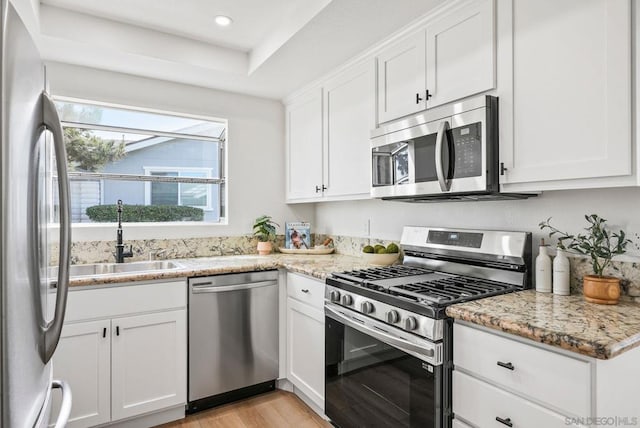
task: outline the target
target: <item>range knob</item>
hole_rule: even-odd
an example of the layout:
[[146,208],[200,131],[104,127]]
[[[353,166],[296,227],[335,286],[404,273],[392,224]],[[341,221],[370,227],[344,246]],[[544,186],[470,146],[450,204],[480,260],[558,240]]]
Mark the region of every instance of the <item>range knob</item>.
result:
[[398,312],[399,311],[393,310],[387,312],[386,317],[388,323],[392,323],[392,324],[396,323],[400,320],[400,316]]
[[411,331],[416,329],[417,327],[417,321],[415,317],[409,316],[405,321],[405,330]]
[[339,302],[340,300],[340,292],[335,290],[331,291],[329,296],[331,302]]
[[351,295],[343,295],[342,298],[342,305],[349,306],[353,304],[353,299]]
[[362,313],[367,314],[373,313],[375,309],[374,305],[370,302],[366,301],[361,304],[361,309]]

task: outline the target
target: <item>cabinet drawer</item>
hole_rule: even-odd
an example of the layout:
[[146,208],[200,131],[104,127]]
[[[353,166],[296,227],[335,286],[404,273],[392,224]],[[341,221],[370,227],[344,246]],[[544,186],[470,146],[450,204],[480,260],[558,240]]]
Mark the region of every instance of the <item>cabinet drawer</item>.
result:
[[324,305],[324,292],[325,286],[324,282],[310,278],[301,275],[288,273],[287,276],[287,292],[288,296],[302,302],[310,305],[316,309],[322,310]]
[[457,369],[461,369],[522,394],[533,398],[570,414],[582,416],[591,414],[591,368],[589,362],[543,349],[463,325],[454,324],[454,364]]
[[[456,416],[463,418],[476,426],[486,428],[506,428],[510,422],[513,427],[524,428],[558,428],[567,426],[566,417],[539,406],[468,375],[454,371],[453,376],[453,410]],[[495,418],[500,418],[505,422],[501,422]]]

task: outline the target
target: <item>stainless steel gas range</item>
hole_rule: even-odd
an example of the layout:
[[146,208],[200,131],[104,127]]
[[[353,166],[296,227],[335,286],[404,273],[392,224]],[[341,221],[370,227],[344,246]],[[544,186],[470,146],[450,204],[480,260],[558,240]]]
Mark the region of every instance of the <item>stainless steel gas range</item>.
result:
[[404,227],[401,241],[404,257],[404,264],[336,273],[327,278],[325,294],[325,412],[333,424],[341,428],[362,427],[451,427],[452,322],[445,314],[446,307],[452,304],[525,289],[531,287],[531,233],[418,227]]

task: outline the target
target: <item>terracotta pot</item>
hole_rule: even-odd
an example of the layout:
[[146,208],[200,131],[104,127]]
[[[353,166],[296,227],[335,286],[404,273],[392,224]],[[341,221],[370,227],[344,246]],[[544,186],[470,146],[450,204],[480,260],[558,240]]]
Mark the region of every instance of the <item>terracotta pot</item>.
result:
[[585,300],[592,303],[613,305],[618,303],[620,296],[620,279],[614,277],[590,275],[583,276],[583,291]]
[[257,250],[259,255],[267,255],[271,253],[272,251],[272,243],[268,241],[266,242],[258,242],[257,246]]

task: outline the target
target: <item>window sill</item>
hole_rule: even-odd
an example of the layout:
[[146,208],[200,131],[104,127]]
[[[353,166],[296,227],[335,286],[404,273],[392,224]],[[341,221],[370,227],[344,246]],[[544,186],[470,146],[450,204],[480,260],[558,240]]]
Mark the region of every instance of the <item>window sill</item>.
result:
[[[201,237],[218,236],[228,227],[228,220],[225,218],[218,223],[208,222],[168,222],[146,223],[123,223],[124,237],[125,241],[129,240],[152,239],[175,239]],[[117,223],[78,223],[72,225],[72,241],[93,241],[116,240],[116,235]],[[58,241],[58,225],[50,226],[51,230],[50,235],[53,241]]]

